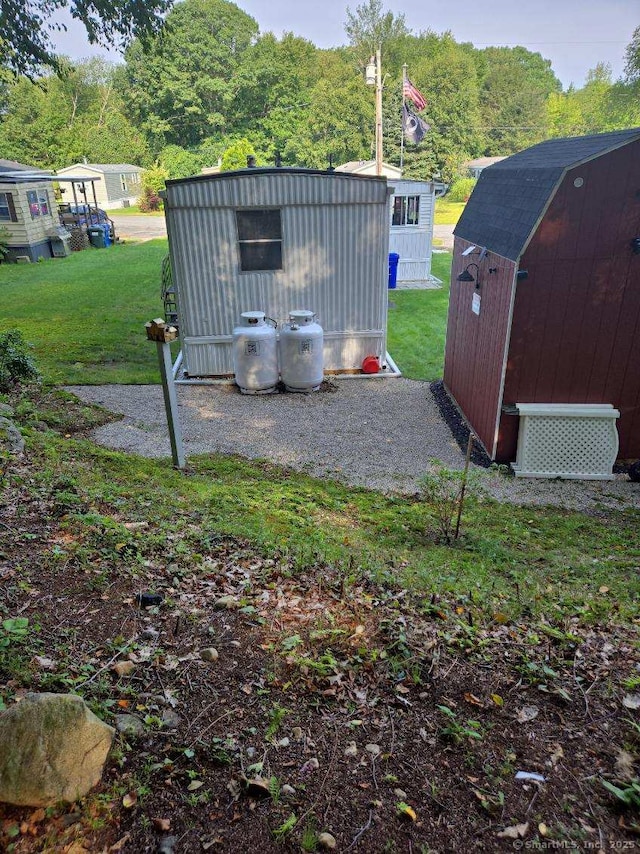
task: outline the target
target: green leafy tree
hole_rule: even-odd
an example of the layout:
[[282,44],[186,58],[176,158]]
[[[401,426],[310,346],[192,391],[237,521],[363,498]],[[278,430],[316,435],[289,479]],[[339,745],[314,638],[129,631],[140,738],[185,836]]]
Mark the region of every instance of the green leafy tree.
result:
[[175,6],[167,17],[166,28],[162,36],[153,40],[146,51],[140,42],[133,43],[126,53],[121,85],[127,92],[131,118],[145,134],[156,154],[167,145],[177,145],[193,150],[208,136],[228,129],[228,113],[233,111],[233,89],[230,82],[244,54],[259,32],[257,22],[227,0],[185,0]]
[[0,7],[0,43],[3,49],[3,64],[20,74],[37,75],[44,65],[57,70],[61,67],[59,59],[51,50],[51,35],[62,27],[55,22],[55,13],[62,9],[68,9],[73,17],[84,25],[90,43],[120,48],[134,37],[145,43],[162,28],[162,16],[171,6],[172,0],[62,0],[2,0]]
[[126,118],[124,104],[114,85],[113,65],[97,58],[74,64],[65,61],[65,74],[61,77],[50,73],[33,83],[25,77],[16,78],[7,88],[4,114],[0,123],[0,146],[5,157],[49,169],[62,167],[86,157],[95,162],[133,162],[145,166],[151,158],[145,138]]
[[368,0],[352,10],[347,8],[347,20],[345,24],[345,31],[349,39],[349,43],[357,49],[359,54],[365,61],[376,52],[378,48],[389,48],[391,44],[404,36],[409,34],[404,15],[395,15],[390,11],[384,11],[381,0]]
[[561,84],[553,72],[550,61],[545,59],[538,53],[533,53],[523,48],[489,47],[479,53],[480,91],[480,105],[485,126],[484,134],[485,138],[483,153],[487,155],[500,155],[513,153],[544,139],[546,130],[546,107],[550,94],[561,92]]
[[243,138],[229,146],[222,156],[221,172],[231,171],[247,167],[247,158],[250,156],[256,157],[255,149],[247,139]]
[[640,83],[640,26],[637,26],[632,35],[632,39],[625,51],[625,82],[629,84],[635,84]]
[[177,145],[172,145],[164,148],[160,155],[160,161],[169,178],[183,178],[199,173],[203,164],[201,155],[187,150]]

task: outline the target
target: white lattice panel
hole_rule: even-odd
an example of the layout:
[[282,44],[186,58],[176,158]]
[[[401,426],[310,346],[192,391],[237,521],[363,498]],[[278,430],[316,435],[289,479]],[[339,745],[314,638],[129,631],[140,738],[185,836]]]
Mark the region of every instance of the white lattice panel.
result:
[[588,479],[613,479],[612,469],[618,452],[618,436],[615,422],[620,413],[609,404],[596,405],[588,404],[527,404],[517,403],[517,407],[520,417],[517,458],[513,468],[516,476],[525,477]]

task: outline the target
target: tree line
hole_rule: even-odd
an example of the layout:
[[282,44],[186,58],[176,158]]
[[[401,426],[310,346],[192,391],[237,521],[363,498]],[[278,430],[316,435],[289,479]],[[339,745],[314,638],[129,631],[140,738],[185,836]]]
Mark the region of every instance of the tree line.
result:
[[549,60],[522,47],[489,47],[481,49],[456,41],[451,33],[412,32],[403,16],[384,11],[381,0],[369,0],[346,14],[346,46],[327,50],[289,32],[278,39],[271,33],[260,34],[257,21],[228,0],[186,0],[172,7],[161,30],[148,29],[128,44],[122,64],[114,65],[98,59],[75,62],[57,58],[54,68],[4,68],[0,81],[0,149],[2,157],[53,170],[78,161],[134,163],[154,169],[158,176],[183,177],[224,160],[226,166],[242,165],[248,152],[255,155],[258,165],[273,163],[278,156],[284,165],[324,168],[351,160],[371,158],[374,129],[374,97],[364,81],[364,68],[376,46],[382,47],[384,161],[399,164],[401,143],[402,66],[406,62],[410,78],[428,101],[421,114],[430,129],[420,145],[405,145],[404,162],[406,177],[454,179],[467,159],[484,155],[507,155],[548,137],[586,134],[640,125],[640,26],[627,49],[625,76],[614,82],[609,66],[596,62],[583,87],[563,90]]

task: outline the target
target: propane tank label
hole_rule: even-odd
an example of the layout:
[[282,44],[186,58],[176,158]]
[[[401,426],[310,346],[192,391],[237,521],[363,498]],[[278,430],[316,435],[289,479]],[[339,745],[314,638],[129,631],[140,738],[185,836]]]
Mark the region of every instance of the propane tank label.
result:
[[306,354],[313,353],[313,339],[302,339],[299,343],[299,354]]
[[256,356],[260,355],[260,342],[254,340],[246,341],[245,347],[245,351],[246,355],[251,356]]

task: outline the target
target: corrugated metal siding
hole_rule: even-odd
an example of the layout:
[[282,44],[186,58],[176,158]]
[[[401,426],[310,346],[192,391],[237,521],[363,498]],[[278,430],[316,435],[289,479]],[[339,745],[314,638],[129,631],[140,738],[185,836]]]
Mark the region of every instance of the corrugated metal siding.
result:
[[[326,334],[325,367],[333,370],[358,368],[366,354],[384,355],[386,344],[388,227],[386,186],[378,181],[286,174],[248,175],[168,186],[166,215],[182,337],[185,348],[185,370],[191,375],[219,375],[233,372],[230,337],[242,311],[263,310],[281,326],[291,309],[304,308],[314,311]],[[283,269],[279,271],[240,273],[235,216],[237,207],[280,207],[283,233]],[[349,332],[352,342],[335,343],[342,334]],[[209,336],[227,336],[226,340],[211,341]],[[363,340],[361,332],[370,334]]]
[[[498,413],[501,401],[502,375],[507,342],[512,291],[516,269],[514,262],[493,254],[480,262],[480,315],[472,312],[472,298],[476,290],[474,282],[457,282],[457,277],[467,265],[477,259],[477,255],[462,257],[462,252],[472,244],[456,236],[454,243],[454,258],[451,277],[451,289],[445,352],[444,383],[489,454],[493,457],[498,427]],[[496,268],[497,272],[489,274],[489,267]]]
[[[617,426],[620,440],[619,456],[623,459],[640,458],[640,256],[631,252],[630,240],[637,236],[640,219],[640,140],[569,170],[519,265],[529,271],[528,279],[518,283],[504,396],[504,402],[577,403],[611,403],[622,413]],[[515,459],[518,419],[503,417],[498,450],[502,459]],[[574,179],[582,177],[583,185],[575,188]]]

